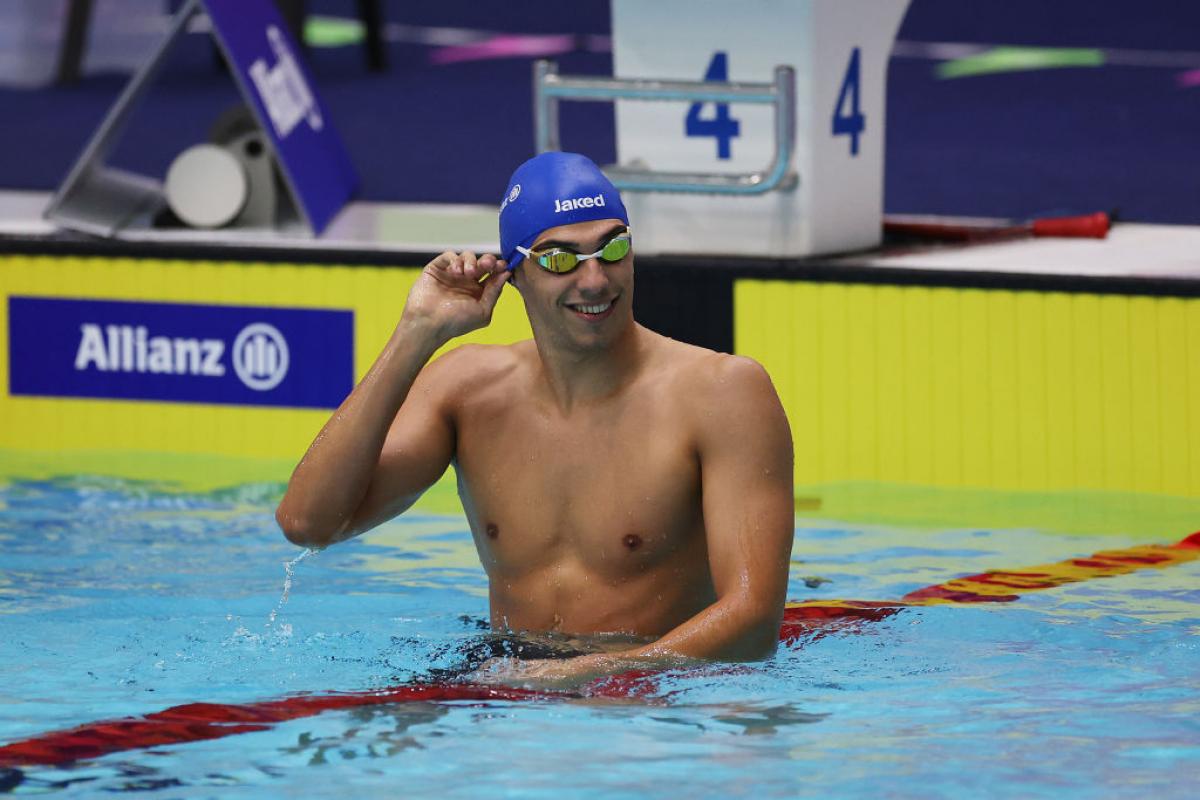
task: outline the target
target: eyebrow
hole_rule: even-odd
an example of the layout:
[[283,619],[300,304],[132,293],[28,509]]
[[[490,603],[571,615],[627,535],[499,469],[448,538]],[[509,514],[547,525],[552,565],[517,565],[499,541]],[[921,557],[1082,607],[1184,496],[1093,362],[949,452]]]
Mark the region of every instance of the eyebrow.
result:
[[[566,248],[580,253],[583,249],[578,242],[573,242],[562,240],[555,240],[551,239],[542,242],[538,242],[529,248],[532,250],[544,250],[548,248]],[[609,229],[608,231],[598,238],[598,242],[606,242],[610,239],[628,230],[628,226],[623,224],[619,224]]]

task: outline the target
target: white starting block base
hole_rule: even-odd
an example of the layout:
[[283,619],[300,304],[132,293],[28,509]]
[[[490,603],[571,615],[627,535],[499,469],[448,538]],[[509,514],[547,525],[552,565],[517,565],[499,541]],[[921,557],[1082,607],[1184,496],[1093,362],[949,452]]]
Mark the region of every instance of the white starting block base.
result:
[[[881,234],[886,72],[890,50],[909,0],[742,0],[736,3],[698,3],[693,0],[613,0],[614,73],[617,78],[767,82],[778,65],[793,67],[796,81],[796,146],[792,164],[800,180],[795,188],[753,196],[650,193],[625,193],[640,253],[787,257],[865,249],[878,244]],[[618,100],[616,106],[619,165],[671,172],[753,173],[771,162],[775,146],[774,109],[752,105]]]

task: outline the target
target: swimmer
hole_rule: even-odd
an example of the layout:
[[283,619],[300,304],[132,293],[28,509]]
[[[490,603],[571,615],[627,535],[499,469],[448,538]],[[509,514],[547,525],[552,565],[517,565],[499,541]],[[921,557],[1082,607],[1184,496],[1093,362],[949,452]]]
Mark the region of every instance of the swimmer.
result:
[[[366,531],[406,510],[454,464],[460,498],[489,581],[490,621],[496,631],[622,640],[625,645],[563,659],[502,660],[484,671],[503,682],[564,686],[635,668],[655,668],[691,660],[752,661],[771,655],[778,640],[793,532],[792,449],[787,419],[766,371],[748,358],[717,353],[669,339],[634,322],[633,311],[635,234],[618,191],[585,156],[551,151],[521,164],[511,179],[500,210],[501,256],[446,251],[426,265],[408,296],[394,332],[373,366],[321,431],[295,470],[276,516],[285,536],[299,546],[322,548]],[[487,325],[507,282],[521,294],[534,338],[506,346],[463,345],[430,362],[433,353],[456,337]]]

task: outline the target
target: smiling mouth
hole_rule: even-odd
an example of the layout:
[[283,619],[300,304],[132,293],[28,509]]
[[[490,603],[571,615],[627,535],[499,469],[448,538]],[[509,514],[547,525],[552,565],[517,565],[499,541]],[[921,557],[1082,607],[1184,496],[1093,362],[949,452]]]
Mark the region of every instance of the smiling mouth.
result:
[[612,312],[619,297],[603,303],[587,304],[566,304],[566,306],[578,316],[590,320],[600,320],[609,316]]

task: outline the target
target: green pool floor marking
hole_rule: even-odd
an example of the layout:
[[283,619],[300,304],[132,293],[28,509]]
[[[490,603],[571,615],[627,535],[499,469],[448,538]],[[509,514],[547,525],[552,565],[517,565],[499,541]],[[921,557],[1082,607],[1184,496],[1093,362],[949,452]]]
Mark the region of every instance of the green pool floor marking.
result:
[[1078,535],[1113,535],[1141,542],[1157,541],[1200,529],[1200,498],[1103,490],[1022,491],[957,487],[937,487],[861,481],[795,487],[798,519],[827,520],[835,523],[902,527],[912,531],[934,531],[952,528],[974,528],[997,531],[1010,530],[1034,530],[1049,534]]
[[[902,527],[913,532],[965,527],[995,530],[1032,529],[1056,534],[1117,535],[1140,541],[1158,541],[1164,536],[1180,536],[1200,528],[1200,498],[1097,490],[1031,491],[938,487],[855,481],[795,486],[797,519]],[[226,499],[265,504],[277,502],[304,447],[298,444],[295,459],[281,459],[124,451],[17,451],[0,449],[0,486],[23,481],[53,480],[120,485],[167,493],[203,493]],[[418,513],[461,517],[462,511],[452,467],[414,506]]]
[[934,71],[941,80],[1010,72],[1079,67],[1099,67],[1105,65],[1105,55],[1102,49],[1086,48],[1061,48],[1014,46],[999,46],[978,54],[951,60],[939,64]]

